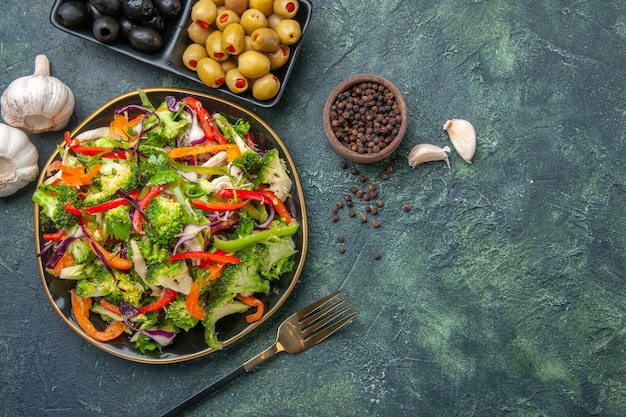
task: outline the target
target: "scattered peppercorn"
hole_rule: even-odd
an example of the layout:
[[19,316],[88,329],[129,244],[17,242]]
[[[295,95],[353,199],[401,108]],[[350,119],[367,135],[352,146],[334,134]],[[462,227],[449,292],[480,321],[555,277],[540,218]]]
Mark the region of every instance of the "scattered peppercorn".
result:
[[332,215],[331,217],[331,221],[334,222],[338,222],[339,218],[337,215]]
[[365,223],[367,221],[367,217],[363,214],[362,213],[359,217],[359,221],[362,223]]
[[364,175],[360,175],[359,177],[359,181],[361,182],[365,182],[367,180],[365,176]]
[[344,254],[345,252],[345,248],[343,247],[339,247],[338,251],[339,251],[340,254]]
[[351,201],[351,196],[348,194],[344,194],[344,196],[343,197],[345,201]]
[[377,220],[373,220],[371,223],[372,227],[376,228],[380,227],[380,222]]
[[359,171],[355,168],[353,167],[351,170],[352,175],[358,175],[359,173]]
[[350,189],[350,190],[353,194],[357,192],[357,188],[356,186],[352,186]]
[[362,197],[363,195],[363,190],[359,189],[355,192],[355,195],[358,197]]
[[383,206],[383,201],[381,200],[377,200],[375,203],[378,208],[384,207]]
[[389,167],[388,165],[385,169],[385,172],[389,174],[393,172],[393,167],[389,165]]
[[389,177],[388,174],[384,173],[381,176],[381,178],[384,180],[388,180]]
[[370,206],[368,206],[365,208],[366,212],[370,213],[372,209],[372,207]]
[[354,217],[356,214],[355,210],[350,210],[349,212],[349,216],[352,217]]
[[346,169],[348,166],[346,162],[345,161],[341,161],[340,164],[340,168],[342,169]]
[[408,212],[410,209],[410,205],[406,203],[402,204],[401,208],[404,212]]
[[337,238],[337,239],[339,243],[343,243],[344,241],[345,240],[343,235],[339,235]]
[[371,193],[371,191],[375,191],[376,190],[376,186],[374,184],[370,183],[368,185],[368,189]]
[[363,200],[368,201],[372,198],[371,197],[369,193],[365,193],[367,194],[363,194]]
[[379,252],[375,252],[377,253],[374,253],[373,257],[375,258],[373,259],[379,260],[381,258],[381,254]]
[[372,215],[376,215],[378,212],[377,208],[376,207],[372,207],[370,208],[370,212]]
[[343,202],[341,201],[337,201],[336,206],[336,207],[340,209],[341,208],[343,208]]

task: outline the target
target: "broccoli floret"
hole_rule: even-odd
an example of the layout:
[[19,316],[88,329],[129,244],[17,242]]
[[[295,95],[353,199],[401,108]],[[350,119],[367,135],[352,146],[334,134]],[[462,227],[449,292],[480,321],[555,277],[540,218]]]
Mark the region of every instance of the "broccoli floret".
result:
[[93,262],[89,278],[79,280],[76,284],[76,293],[82,297],[103,297],[118,294],[120,291],[116,284],[116,280],[102,263],[98,262]]
[[114,197],[119,189],[129,191],[138,187],[140,178],[138,169],[135,163],[131,161],[118,161],[109,160],[103,163],[100,169],[99,184],[93,184],[88,191],[83,203],[86,207],[97,205],[109,200]]
[[183,295],[178,295],[165,309],[166,315],[172,322],[175,326],[186,331],[188,331],[192,328],[196,326],[199,320],[191,315],[188,311],[186,307],[186,297]]
[[223,343],[218,338],[216,327],[217,322],[222,318],[229,315],[246,312],[249,308],[249,306],[231,297],[225,296],[227,297],[215,297],[210,299],[205,308],[205,316],[203,321],[205,341],[209,347],[216,349],[222,349]]
[[281,158],[277,149],[273,148],[266,153],[263,157],[263,165],[259,172],[259,175],[255,178],[253,178],[255,185],[263,184],[267,184],[269,188],[277,197],[283,201],[289,196],[292,185],[292,181],[288,174],[288,172],[284,160]]
[[292,257],[296,252],[295,248],[295,244],[291,236],[286,236],[286,237],[270,239],[266,241],[262,244],[265,248],[263,252],[266,255],[263,261],[260,265],[260,274],[264,277],[271,280],[279,279],[283,274],[292,270],[295,264]]
[[[175,147],[176,139],[189,124],[182,111],[174,112],[170,111],[165,101],[154,111],[159,119],[159,124],[147,132],[144,144],[159,147],[168,146]],[[146,119],[144,125],[151,125],[156,122],[156,117],[153,115]]]
[[249,146],[243,136],[249,129],[249,123],[245,122],[240,118],[233,127],[229,122],[222,114],[217,113],[213,115],[213,119],[226,139],[236,144],[242,155],[233,161],[233,165],[238,167],[250,177],[254,177],[264,165],[263,157],[255,150]]
[[188,294],[191,288],[193,281],[188,268],[184,260],[169,263],[165,263],[149,268],[146,277],[146,282],[150,284],[172,289],[184,294]]
[[[171,255],[167,247],[162,247],[145,238],[145,239],[135,241],[145,263],[148,268],[167,263]],[[127,249],[129,258],[132,258],[132,245],[128,245]]]
[[145,228],[146,236],[153,242],[163,247],[171,247],[175,242],[177,234],[182,231],[184,220],[184,211],[180,203],[163,196],[156,196],[147,206],[145,213],[150,222],[150,227]]
[[134,306],[140,305],[141,300],[146,289],[142,283],[134,279],[132,275],[127,273],[117,273],[116,270],[117,286],[121,292],[121,297],[123,301],[125,301]]
[[167,182],[171,182],[180,176],[170,165],[169,166],[167,153],[163,148],[141,144],[138,150],[140,156],[139,169],[143,183],[146,185],[155,185]]
[[74,263],[78,265],[86,263],[90,260],[95,256],[89,244],[86,239],[76,239],[69,243],[67,250],[73,255],[74,259]]
[[239,264],[230,264],[226,266],[219,282],[220,291],[227,291],[233,298],[238,294],[263,293],[268,293],[270,289],[269,281],[265,280],[260,274],[261,266],[267,257],[268,251],[263,251],[262,247],[257,244],[237,253],[237,255],[242,262]]
[[72,202],[75,207],[80,207],[80,200],[78,196],[76,188],[68,186],[58,185],[47,185],[43,184],[38,187],[33,195],[32,200],[39,205],[41,209],[41,213],[51,220],[55,227],[62,228],[76,224],[78,216],[70,214],[65,210],[64,205],[67,202]]
[[132,226],[132,220],[130,215],[131,209],[131,205],[123,205],[106,211],[104,215],[104,232],[106,236],[111,236],[120,240],[128,240]]

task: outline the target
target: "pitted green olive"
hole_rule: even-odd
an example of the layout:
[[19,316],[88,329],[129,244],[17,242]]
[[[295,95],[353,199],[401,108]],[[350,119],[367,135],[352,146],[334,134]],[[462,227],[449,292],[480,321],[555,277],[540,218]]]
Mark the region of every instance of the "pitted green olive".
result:
[[221,86],[224,82],[225,73],[220,63],[209,57],[200,59],[197,64],[196,68],[198,76],[203,83],[209,87],[213,88],[217,88]]
[[249,87],[249,81],[238,69],[234,68],[226,72],[225,83],[231,92],[238,94],[245,92]]
[[239,55],[238,60],[238,69],[243,75],[251,79],[258,78],[268,73],[270,68],[270,59],[264,54],[257,51],[246,51]]
[[257,9],[261,11],[265,16],[268,16],[273,13],[273,0],[249,0],[249,8],[252,9]]
[[278,24],[275,29],[280,39],[281,43],[285,44],[290,45],[297,43],[301,36],[301,27],[298,21],[291,19],[282,19]]
[[244,42],[245,32],[242,26],[238,23],[231,23],[223,30],[221,40],[222,47],[228,54],[232,55],[236,55],[242,52],[244,48]]
[[273,13],[274,13],[284,18],[293,18],[297,13],[299,9],[299,4],[297,0],[274,0],[273,5]]
[[251,40],[251,44],[254,49],[262,52],[269,53],[273,52],[277,50],[280,44],[280,40],[278,35],[273,29],[267,28],[259,28],[254,31],[250,36]]
[[280,89],[280,82],[278,78],[274,75],[269,73],[253,81],[252,90],[253,97],[259,100],[268,100],[275,97]]
[[280,45],[275,52],[266,54],[270,60],[270,70],[274,70],[284,66],[287,62],[290,56],[290,47],[287,45]]
[[207,53],[206,49],[202,44],[193,43],[188,46],[183,53],[182,57],[184,65],[190,70],[195,71],[198,63],[201,59],[207,57]]
[[246,34],[250,35],[253,31],[259,28],[263,28],[268,26],[267,17],[260,10],[256,9],[248,9],[242,14],[241,19],[241,24],[245,30]]
[[205,44],[209,34],[215,30],[212,26],[206,27],[201,26],[198,22],[192,22],[187,29],[188,35],[192,42],[200,44]]
[[219,12],[215,20],[215,24],[218,30],[223,31],[229,24],[234,23],[240,23],[241,18],[238,14],[231,10],[226,9]]
[[217,15],[217,7],[215,3],[211,0],[200,0],[193,5],[191,12],[191,20],[198,23],[202,26],[210,26],[214,22]]
[[208,56],[217,61],[221,61],[226,60],[229,56],[223,47],[222,42],[222,32],[215,30],[209,34],[206,40],[205,46],[207,51]]

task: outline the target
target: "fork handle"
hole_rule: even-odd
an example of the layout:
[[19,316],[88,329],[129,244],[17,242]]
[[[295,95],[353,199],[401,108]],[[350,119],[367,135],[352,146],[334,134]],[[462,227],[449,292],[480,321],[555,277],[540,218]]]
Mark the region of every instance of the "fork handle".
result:
[[184,401],[171,410],[164,414],[162,417],[173,417],[178,415],[182,412],[211,394],[231,381],[247,372],[246,368],[242,365],[221,378],[217,380]]

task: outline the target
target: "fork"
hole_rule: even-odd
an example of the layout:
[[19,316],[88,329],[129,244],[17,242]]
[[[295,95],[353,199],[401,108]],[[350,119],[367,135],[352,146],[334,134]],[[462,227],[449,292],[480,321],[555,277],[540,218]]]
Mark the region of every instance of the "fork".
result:
[[267,349],[249,360],[239,367],[192,396],[166,413],[161,417],[171,417],[179,415],[180,413],[203,399],[231,381],[269,359],[277,353],[284,351],[293,354],[300,353],[324,340],[349,322],[358,314],[354,311],[347,314],[352,305],[346,304],[347,298],[343,298],[333,301],[343,290],[339,290],[314,302],[298,311],[286,319],[279,327],[275,343]]

